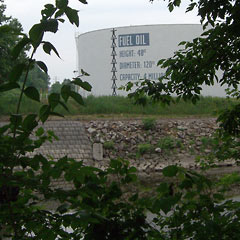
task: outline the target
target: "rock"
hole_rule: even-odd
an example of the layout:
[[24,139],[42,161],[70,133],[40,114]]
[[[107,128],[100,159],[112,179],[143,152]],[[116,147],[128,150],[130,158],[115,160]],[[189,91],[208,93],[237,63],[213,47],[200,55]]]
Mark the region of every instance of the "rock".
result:
[[152,142],[153,140],[153,135],[151,135],[147,137],[148,141],[148,142]]
[[135,145],[136,144],[136,140],[135,139],[131,139],[130,143],[132,144],[130,145]]
[[187,127],[183,126],[178,126],[177,129],[181,131],[189,129]]
[[121,140],[120,144],[117,145],[117,146],[120,151],[124,150],[125,146],[126,146],[123,140],[122,142]]
[[86,130],[91,134],[96,133],[96,129],[90,127]]
[[139,134],[138,133],[137,137],[141,142],[145,142],[145,138]]
[[108,128],[109,126],[108,122],[106,121],[103,126],[104,128]]
[[199,146],[203,145],[202,144],[202,142],[200,141],[196,141],[196,145]]
[[203,151],[207,154],[211,153],[212,151],[210,149],[206,149]]
[[161,153],[162,151],[162,149],[160,148],[155,148],[155,152],[157,153]]
[[185,133],[183,132],[179,132],[178,131],[177,136],[182,139],[185,138]]
[[108,130],[109,129],[104,128],[100,131],[102,131],[102,133],[107,134]]
[[[151,169],[157,168],[160,169],[169,164],[177,163],[180,160],[185,160],[191,158],[188,165],[194,167],[194,155],[200,154],[198,150],[200,150],[202,145],[201,138],[212,135],[217,127],[214,121],[210,122],[210,120],[188,120],[157,120],[155,131],[146,131],[142,129],[142,120],[125,120],[121,121],[107,120],[96,120],[86,123],[85,128],[90,140],[93,142],[104,143],[104,141],[114,141],[116,151],[104,151],[105,156],[103,161],[97,161],[100,167],[107,163],[106,157],[116,158],[120,157],[130,161],[130,165],[137,165],[141,164],[145,171],[155,171]],[[158,145],[159,139],[163,138],[173,138],[179,141],[184,145],[184,149],[177,145],[176,149],[169,151],[163,151]],[[136,156],[138,149],[138,144],[150,143],[154,151],[146,153],[138,158]],[[98,157],[94,156],[94,159],[102,159],[101,154],[101,146],[100,148]],[[203,154],[207,154],[209,150],[200,153]],[[149,167],[146,163],[150,163]]]
[[93,159],[96,160],[100,161],[103,160],[103,145],[100,143],[94,143],[93,146]]

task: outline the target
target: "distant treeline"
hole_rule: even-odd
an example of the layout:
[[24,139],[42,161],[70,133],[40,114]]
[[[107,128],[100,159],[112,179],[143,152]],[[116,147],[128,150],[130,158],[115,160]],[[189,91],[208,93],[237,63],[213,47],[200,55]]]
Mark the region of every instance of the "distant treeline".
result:
[[[59,107],[56,111],[65,115],[98,115],[117,114],[126,116],[130,115],[142,115],[177,116],[188,116],[193,115],[214,116],[218,113],[224,109],[229,107],[237,103],[236,100],[226,98],[214,97],[201,97],[200,101],[195,105],[190,102],[181,101],[177,103],[172,104],[168,106],[162,106],[161,103],[150,103],[145,106],[138,105],[134,104],[133,100],[126,97],[118,96],[101,96],[99,97],[89,96],[86,98],[84,98],[85,106],[81,106],[70,100],[67,105],[70,111],[69,113],[64,109]],[[0,94],[0,116],[8,115],[15,112],[15,108],[19,93],[15,90],[8,93]],[[40,104],[34,101],[28,102],[23,99],[23,102],[21,112],[25,114],[28,113],[34,113],[39,110]],[[42,102],[46,101],[47,96],[43,92],[42,97]]]

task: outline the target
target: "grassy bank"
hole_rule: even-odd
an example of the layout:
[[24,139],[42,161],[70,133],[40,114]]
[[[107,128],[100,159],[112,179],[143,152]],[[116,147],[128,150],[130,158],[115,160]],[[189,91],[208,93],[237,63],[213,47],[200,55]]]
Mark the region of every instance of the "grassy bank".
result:
[[[150,104],[146,106],[134,105],[133,101],[126,97],[120,97],[104,96],[98,97],[90,96],[85,99],[85,106],[81,106],[77,105],[74,101],[69,100],[68,106],[70,110],[70,113],[67,113],[64,109],[59,107],[57,111],[65,115],[97,115],[101,114],[106,115],[111,114],[136,115],[148,115],[171,116],[187,116],[192,115],[198,116],[215,116],[222,110],[231,106],[237,102],[231,99],[215,97],[201,97],[200,101],[195,105],[190,102],[179,101],[179,103],[164,107],[159,103],[154,104]],[[16,104],[18,97],[18,93],[13,91],[7,94],[0,94],[0,116],[8,115],[14,112],[16,108]],[[21,110],[22,113],[34,113],[39,110],[40,104],[34,101],[30,101],[24,98]]]

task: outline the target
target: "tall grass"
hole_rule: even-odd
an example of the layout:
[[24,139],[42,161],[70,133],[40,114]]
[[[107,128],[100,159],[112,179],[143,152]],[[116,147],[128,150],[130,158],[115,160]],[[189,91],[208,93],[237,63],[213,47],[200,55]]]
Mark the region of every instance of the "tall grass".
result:
[[121,114],[152,115],[182,116],[191,115],[202,115],[215,116],[222,110],[231,106],[237,102],[232,99],[229,99],[217,97],[201,97],[199,102],[195,105],[190,102],[181,101],[178,103],[163,107],[161,103],[149,104],[145,106],[137,105],[134,104],[133,100],[126,97],[116,96],[118,97],[108,96],[104,96],[98,97],[90,96],[85,99],[86,106],[78,106],[74,103],[72,103],[72,107],[74,107],[74,114]]
[[[9,115],[16,112],[17,105],[20,93],[20,91],[18,90],[12,90],[6,93],[1,93],[0,96],[0,116]],[[24,96],[23,97],[21,105],[21,113],[25,114],[30,113],[37,113],[41,105],[38,102],[31,100],[28,98]]]
[[[63,108],[59,107],[55,110],[65,115],[93,115],[91,114],[100,115],[116,114],[131,115],[145,115],[180,116],[198,115],[207,116],[216,116],[220,111],[233,105],[237,103],[236,100],[217,97],[201,97],[200,101],[195,105],[190,102],[179,101],[181,102],[175,104],[171,104],[170,106],[163,107],[160,103],[150,104],[143,106],[133,104],[133,100],[126,97],[118,96],[101,96],[99,97],[89,96],[84,99],[85,103],[85,106],[80,106],[70,99],[68,105],[70,113],[66,112]],[[9,93],[1,94],[0,97],[0,116],[7,115],[15,112],[16,104],[19,94],[17,91],[10,91]],[[29,101],[29,99],[23,98],[22,109],[23,114],[31,113],[35,113],[40,109],[40,104],[34,101]]]

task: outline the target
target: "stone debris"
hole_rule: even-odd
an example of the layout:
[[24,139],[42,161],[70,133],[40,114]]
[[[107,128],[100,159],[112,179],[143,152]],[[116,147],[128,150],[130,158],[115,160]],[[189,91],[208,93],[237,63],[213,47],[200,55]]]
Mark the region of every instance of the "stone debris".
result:
[[[88,136],[92,144],[101,142],[102,143],[111,141],[114,147],[111,149],[105,149],[103,146],[103,157],[102,161],[98,161],[98,165],[105,166],[108,164],[108,159],[117,158],[127,159],[133,167],[134,166],[140,171],[159,171],[166,166],[170,164],[176,164],[188,168],[197,168],[200,166],[200,162],[195,163],[196,157],[200,157],[204,158],[207,154],[212,154],[211,143],[211,138],[218,127],[216,119],[212,118],[203,119],[186,119],[182,120],[174,119],[166,120],[162,119],[157,121],[154,130],[143,130],[143,122],[140,120],[123,120],[119,121],[111,120],[96,120],[85,123],[85,130],[93,128],[97,131],[92,134],[87,130]],[[140,153],[139,149],[143,149],[145,146],[146,150],[141,150],[145,153]]]
[[155,152],[157,153],[161,153],[162,151],[162,149],[158,147],[159,148],[155,148]]
[[[157,120],[154,130],[144,130],[142,120],[96,120],[80,122],[78,121],[48,121],[42,126],[46,132],[52,130],[60,140],[55,140],[51,143],[47,142],[34,152],[28,155],[33,156],[35,154],[40,153],[49,158],[57,161],[60,158],[67,156],[83,162],[84,164],[94,166],[104,170],[108,166],[110,159],[114,159],[121,158],[129,161],[131,166],[136,167],[142,176],[148,176],[155,172],[161,172],[164,167],[173,164],[188,168],[195,169],[200,167],[204,158],[208,154],[212,154],[211,142],[211,138],[218,127],[214,118],[203,119],[165,120]],[[217,165],[222,167],[227,166],[236,166],[235,160],[229,160]],[[63,178],[54,184],[67,188],[66,183]],[[112,147],[104,148],[104,142],[109,142]],[[0,127],[4,124],[0,122]]]

